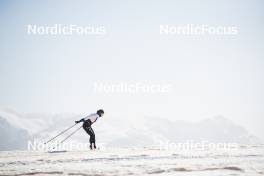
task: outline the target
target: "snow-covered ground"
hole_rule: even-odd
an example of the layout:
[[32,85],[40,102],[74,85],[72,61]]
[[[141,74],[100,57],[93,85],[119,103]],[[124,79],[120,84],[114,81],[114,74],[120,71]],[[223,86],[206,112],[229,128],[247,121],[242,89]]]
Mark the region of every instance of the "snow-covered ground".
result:
[[47,152],[12,151],[0,152],[0,175],[95,175],[99,176],[126,175],[200,175],[206,175],[210,176],[215,175],[249,175],[251,176],[264,174],[264,146],[254,146],[241,146],[236,149],[222,150],[197,150],[163,150],[152,148],[117,148],[88,151],[75,151],[51,153]]

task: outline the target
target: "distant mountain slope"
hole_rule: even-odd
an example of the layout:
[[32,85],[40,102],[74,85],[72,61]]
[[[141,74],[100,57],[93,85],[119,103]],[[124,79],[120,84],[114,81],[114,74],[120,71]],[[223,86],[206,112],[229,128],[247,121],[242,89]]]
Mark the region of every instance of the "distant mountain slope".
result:
[[[173,143],[191,141],[225,142],[239,143],[244,144],[253,144],[262,143],[259,139],[252,135],[242,127],[235,124],[226,118],[220,116],[203,120],[195,123],[180,121],[171,121],[167,119],[154,117],[134,118],[133,119],[124,117],[123,118],[111,117],[107,116],[100,119],[93,125],[96,136],[97,142],[106,144],[104,146],[128,147],[139,146],[137,147],[156,145],[163,141],[168,141]],[[12,111],[0,111],[1,121],[1,141],[7,145],[1,146],[0,149],[11,147],[9,148],[12,149],[25,144],[23,142],[29,134],[31,139],[37,139],[43,142],[52,137],[73,124],[75,120],[79,119],[83,116],[74,114],[55,114],[57,115],[39,114],[21,115]],[[81,130],[70,139],[81,142],[89,142],[89,136],[82,130]],[[61,136],[60,140],[66,136]],[[13,144],[16,147],[12,147]]]
[[4,119],[5,118],[0,117],[0,141],[1,139],[0,146],[0,150],[13,150],[26,149],[27,147],[27,142],[29,138],[29,135],[26,130],[21,129],[13,126]]
[[122,136],[116,138],[108,144],[115,146],[123,145],[124,146],[128,145],[131,146],[140,146],[157,144],[161,141],[168,141],[171,143],[185,142],[189,141],[198,142],[204,141],[213,142],[220,142],[246,144],[256,144],[261,142],[257,137],[250,135],[250,133],[242,127],[235,124],[231,121],[223,117],[220,116],[212,118],[206,119],[199,122],[194,123],[181,121],[171,121],[166,119],[149,117],[140,120],[135,122],[126,122],[131,126],[126,128],[128,129],[122,132]]

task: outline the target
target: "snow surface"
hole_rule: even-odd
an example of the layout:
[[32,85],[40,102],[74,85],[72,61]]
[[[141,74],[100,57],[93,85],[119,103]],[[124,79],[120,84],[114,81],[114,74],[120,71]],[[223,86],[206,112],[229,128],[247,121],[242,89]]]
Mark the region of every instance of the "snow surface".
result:
[[134,175],[164,175],[168,176],[173,175],[201,175],[205,176],[224,175],[237,175],[242,176],[249,175],[251,176],[264,174],[264,145],[252,146],[241,146],[237,149],[231,150],[203,150],[199,149],[187,150],[162,150],[155,148],[109,148],[101,150],[85,151],[55,152],[54,153],[44,152],[12,151],[0,152],[0,175],[78,175],[83,176],[88,175],[107,176],[111,176],[115,175],[119,176]]

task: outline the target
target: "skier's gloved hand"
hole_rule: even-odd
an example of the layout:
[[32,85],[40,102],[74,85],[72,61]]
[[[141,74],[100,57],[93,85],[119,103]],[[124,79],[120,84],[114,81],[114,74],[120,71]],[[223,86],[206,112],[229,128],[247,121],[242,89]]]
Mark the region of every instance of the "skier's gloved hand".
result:
[[85,122],[84,121],[84,119],[82,119],[78,121],[75,121],[75,123]]

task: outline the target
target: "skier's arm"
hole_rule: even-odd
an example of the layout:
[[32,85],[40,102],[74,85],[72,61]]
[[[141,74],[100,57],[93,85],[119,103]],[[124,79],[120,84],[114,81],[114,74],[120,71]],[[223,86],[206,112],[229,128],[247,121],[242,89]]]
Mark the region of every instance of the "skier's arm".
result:
[[80,119],[79,121],[75,121],[75,123],[77,123],[84,122],[84,118]]
[[90,119],[90,115],[86,117],[79,120],[80,121],[75,121],[75,123],[78,123],[83,122],[89,119]]
[[87,116],[86,117],[81,119],[82,120],[76,121],[74,122],[77,123],[88,121],[86,120],[90,119],[92,122],[95,121],[91,119],[97,118],[98,114],[96,117],[95,114],[91,114]]

